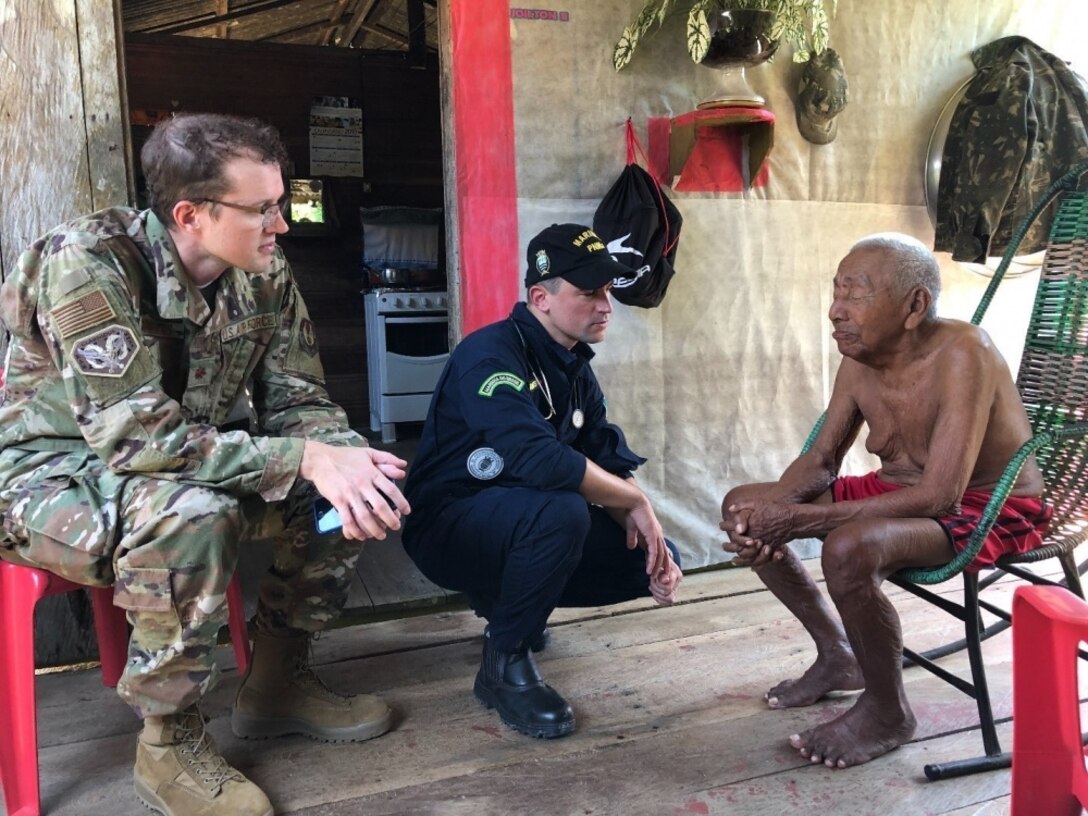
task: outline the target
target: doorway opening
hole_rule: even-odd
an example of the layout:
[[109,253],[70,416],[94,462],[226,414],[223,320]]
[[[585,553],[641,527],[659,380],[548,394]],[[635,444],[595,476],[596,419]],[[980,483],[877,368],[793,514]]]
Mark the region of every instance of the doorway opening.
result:
[[316,327],[330,398],[346,410],[351,426],[369,433],[370,395],[363,293],[369,288],[360,211],[383,207],[443,209],[444,189],[437,0],[331,0],[302,3],[279,0],[202,0],[165,4],[155,0],[121,0],[126,97],[133,151],[137,206],[147,206],[137,157],[155,122],[176,112],[216,112],[256,117],[277,127],[288,150],[287,179],[321,191],[321,222],[302,218],[301,200],[291,230],[280,240]]

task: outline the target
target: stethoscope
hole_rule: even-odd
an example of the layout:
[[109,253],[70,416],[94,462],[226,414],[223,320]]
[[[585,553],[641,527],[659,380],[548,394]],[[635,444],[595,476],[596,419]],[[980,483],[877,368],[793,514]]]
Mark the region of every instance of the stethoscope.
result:
[[[530,348],[516,321],[511,316],[510,321],[518,335],[525,355],[528,369],[541,392],[546,400],[549,410],[544,419],[548,421],[554,418],[557,414],[553,401],[548,381],[534,354]],[[585,420],[584,413],[576,403],[571,420],[574,429],[582,429]],[[577,389],[573,383],[571,384],[573,399],[577,401]]]

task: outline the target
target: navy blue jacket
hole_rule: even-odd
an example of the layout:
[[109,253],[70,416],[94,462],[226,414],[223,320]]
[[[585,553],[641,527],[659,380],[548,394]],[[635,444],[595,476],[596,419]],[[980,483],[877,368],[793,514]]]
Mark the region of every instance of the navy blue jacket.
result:
[[[403,532],[406,542],[450,502],[495,486],[577,491],[583,481],[587,457],[609,472],[625,479],[646,460],[629,450],[622,430],[607,421],[604,396],[589,364],[594,354],[587,344],[577,343],[571,351],[554,341],[523,303],[516,304],[509,318],[474,331],[455,348],[435,389],[414,461],[404,491],[413,508]],[[583,411],[585,421],[579,430],[572,421],[575,410]]]

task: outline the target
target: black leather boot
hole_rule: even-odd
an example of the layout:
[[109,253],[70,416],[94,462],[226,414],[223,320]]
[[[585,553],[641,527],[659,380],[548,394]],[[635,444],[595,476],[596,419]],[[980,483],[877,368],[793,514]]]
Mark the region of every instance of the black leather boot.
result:
[[489,631],[484,638],[483,659],[474,684],[475,697],[484,704],[497,710],[503,722],[520,733],[539,738],[555,738],[571,733],[576,725],[572,708],[558,693],[544,682],[528,648],[522,647],[511,653],[500,652],[493,647]]
[[546,626],[540,633],[530,640],[529,645],[531,652],[538,653],[546,649],[551,640],[551,632]]
[[[551,638],[551,630],[546,627],[528,641],[530,650],[535,653],[539,653],[546,649],[550,642]],[[489,629],[485,626],[485,638]]]

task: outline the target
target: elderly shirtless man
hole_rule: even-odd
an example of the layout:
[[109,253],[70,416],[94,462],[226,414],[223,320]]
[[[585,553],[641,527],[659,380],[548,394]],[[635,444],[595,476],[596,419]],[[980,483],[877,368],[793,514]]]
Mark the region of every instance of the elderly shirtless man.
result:
[[[838,349],[844,355],[823,426],[811,449],[789,465],[777,482],[739,486],[724,497],[722,529],[730,534],[724,549],[737,553],[737,562],[750,565],[769,588],[803,624],[818,648],[815,662],[799,679],[782,682],[766,694],[772,709],[810,705],[832,691],[864,689],[853,707],[840,717],[790,738],[790,743],[813,762],[841,768],[866,762],[910,740],[917,724],[907,700],[901,676],[902,635],[897,613],[879,587],[884,578],[901,568],[944,564],[965,545],[1006,464],[1032,432],[1006,363],[985,332],[969,323],[936,317],[935,302],[941,286],[936,258],[919,242],[905,235],[881,234],[858,241],[838,267],[829,315]],[[975,565],[991,563],[1001,554],[1038,547],[1052,511],[1040,500],[1044,482],[1033,459],[1023,470]],[[800,562],[785,544],[797,538],[824,536],[822,560],[827,589],[841,617],[841,624]],[[837,477],[841,460],[865,422],[869,429],[867,449],[881,459],[881,469],[863,477]]]

